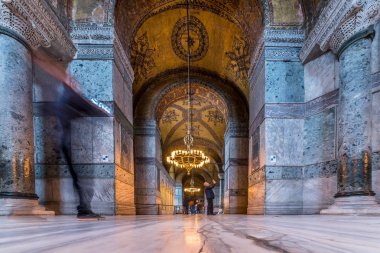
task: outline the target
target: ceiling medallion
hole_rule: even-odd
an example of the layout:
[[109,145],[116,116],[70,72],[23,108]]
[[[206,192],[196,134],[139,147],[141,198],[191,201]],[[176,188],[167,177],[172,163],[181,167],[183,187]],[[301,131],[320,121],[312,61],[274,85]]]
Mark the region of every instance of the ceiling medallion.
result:
[[193,40],[191,34],[191,24],[189,0],[187,0],[187,15],[185,21],[185,31],[184,31],[187,35],[185,38],[185,44],[181,46],[186,46],[187,74],[187,78],[188,88],[187,92],[189,104],[188,114],[187,116],[188,126],[186,130],[187,133],[184,138],[184,143],[187,147],[187,150],[176,150],[171,153],[171,156],[167,156],[167,162],[179,168],[184,168],[187,170],[187,174],[190,175],[190,171],[194,168],[200,168],[209,163],[210,159],[200,150],[194,150],[191,148],[193,144],[194,140],[192,133],[193,126],[192,117],[193,113],[192,102],[192,84],[190,80],[190,69],[191,55],[192,46],[194,46]]
[[209,39],[207,31],[203,23],[197,18],[193,16],[190,16],[188,26],[189,24],[189,30],[190,38],[188,42],[187,17],[183,17],[177,21],[173,29],[171,39],[172,47],[176,55],[183,60],[187,62],[187,44],[189,44],[191,53],[190,58],[191,61],[198,61],[202,59],[206,54],[208,50],[209,46]]

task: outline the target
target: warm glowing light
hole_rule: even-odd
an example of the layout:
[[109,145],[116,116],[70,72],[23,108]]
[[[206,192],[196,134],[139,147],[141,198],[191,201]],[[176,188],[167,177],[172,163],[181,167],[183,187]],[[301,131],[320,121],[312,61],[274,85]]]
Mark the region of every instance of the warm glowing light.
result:
[[209,163],[210,161],[209,157],[208,157],[200,150],[195,150],[189,149],[191,150],[176,150],[172,152],[170,156],[168,156],[166,160],[168,163],[180,168],[185,168],[187,171],[189,175],[192,168],[200,168]]

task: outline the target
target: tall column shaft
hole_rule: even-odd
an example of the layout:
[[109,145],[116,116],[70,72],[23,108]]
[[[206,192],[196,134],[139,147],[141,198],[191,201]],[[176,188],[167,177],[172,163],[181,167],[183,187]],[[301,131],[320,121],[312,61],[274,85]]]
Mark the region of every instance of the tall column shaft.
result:
[[340,90],[340,99],[338,119],[339,120],[338,139],[338,146],[339,164],[337,174],[337,191],[335,203],[328,208],[321,211],[321,214],[374,214],[378,215],[380,212],[380,206],[376,201],[373,195],[371,177],[372,170],[371,161],[371,101],[372,97],[370,77],[371,47],[371,34],[366,31],[353,37],[346,45],[342,47],[340,57],[340,77],[341,81]]
[[0,198],[37,199],[35,192],[34,159],[34,142],[32,102],[32,58],[28,49],[21,43],[13,38],[0,33],[0,48],[1,52],[0,63],[0,109],[1,107],[0,119]]
[[224,174],[221,174],[220,172],[219,177],[219,204],[218,202],[219,206],[219,211],[222,212],[224,207],[223,202],[224,204]]
[[345,49],[340,56],[340,74],[341,80],[339,114],[338,147],[339,160],[338,179],[338,192],[335,197],[341,197],[357,195],[365,195],[369,196],[374,195],[371,185],[371,101],[372,95],[370,77],[371,47],[371,38],[365,37],[354,42]]
[[225,154],[225,184],[224,205],[225,209],[224,212],[228,214],[243,214],[247,213],[247,195],[248,181],[247,177],[248,169],[248,153],[247,149],[248,145],[247,130],[245,125],[241,125],[235,122],[230,123],[229,128],[225,136],[226,149]]

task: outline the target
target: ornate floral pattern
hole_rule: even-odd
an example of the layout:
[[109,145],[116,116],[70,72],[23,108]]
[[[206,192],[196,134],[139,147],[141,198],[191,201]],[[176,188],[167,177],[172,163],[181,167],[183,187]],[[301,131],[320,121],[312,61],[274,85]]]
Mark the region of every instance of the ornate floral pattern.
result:
[[146,31],[145,33],[136,39],[135,40],[131,47],[131,63],[134,69],[135,75],[138,79],[142,77],[147,78],[148,75],[150,70],[156,66],[153,56],[155,50],[150,47],[149,41],[147,35]]
[[227,69],[233,71],[235,74],[235,79],[238,80],[246,80],[247,78],[248,72],[250,65],[249,47],[248,46],[244,39],[235,36],[233,41],[232,50],[231,52],[226,52],[226,54],[229,59],[228,66],[227,64]]
[[222,114],[217,110],[210,110],[207,115],[204,116],[207,118],[208,118],[208,122],[210,122],[214,124],[214,126],[217,126],[218,124],[222,124],[224,123],[224,119]]
[[175,110],[168,110],[167,112],[166,110],[162,117],[162,122],[165,124],[171,124],[173,122],[177,122],[178,120],[179,115],[177,114]]

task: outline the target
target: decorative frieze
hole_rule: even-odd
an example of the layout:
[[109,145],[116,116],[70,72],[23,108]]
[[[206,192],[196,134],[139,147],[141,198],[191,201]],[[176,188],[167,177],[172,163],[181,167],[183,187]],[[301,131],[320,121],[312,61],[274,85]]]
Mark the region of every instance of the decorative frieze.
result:
[[265,52],[265,60],[276,61],[299,61],[299,54],[300,48],[288,47],[266,47]]
[[36,49],[41,47],[50,48],[52,53],[58,55],[64,60],[69,60],[74,57],[76,49],[65,29],[49,5],[45,1],[39,0],[1,0],[0,5],[0,26],[13,32],[22,38],[31,48]]
[[95,25],[86,25],[72,26],[70,29],[70,35],[74,42],[74,43],[81,44],[113,44],[115,36],[114,27],[112,26],[98,26],[94,24]]
[[345,1],[337,0],[332,0],[323,10],[319,19],[305,42],[300,54],[300,58],[304,62],[311,60],[315,51],[325,52],[331,50],[335,53],[337,53],[345,43],[352,37],[368,28],[380,20],[380,2],[376,0],[349,0]]
[[265,45],[265,46],[276,47],[301,47],[303,46],[304,38],[304,30],[300,29],[268,29],[264,31]]
[[104,45],[100,45],[94,44],[96,45],[90,44],[78,44],[77,47],[78,50],[76,56],[77,59],[113,59],[114,50],[113,49],[113,45],[108,45],[110,44]]

